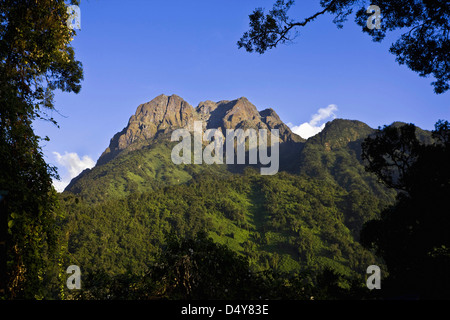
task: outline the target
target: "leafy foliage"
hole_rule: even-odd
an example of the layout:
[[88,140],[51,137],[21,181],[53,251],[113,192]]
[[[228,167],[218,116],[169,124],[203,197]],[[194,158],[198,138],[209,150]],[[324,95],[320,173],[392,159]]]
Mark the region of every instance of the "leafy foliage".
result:
[[[391,184],[399,170],[401,174],[398,180],[404,192],[399,193],[396,203],[382,212],[381,218],[368,222],[361,233],[361,241],[366,247],[374,249],[378,255],[384,259],[390,272],[386,288],[389,295],[396,296],[408,295],[428,299],[442,299],[450,297],[447,289],[450,282],[448,272],[450,265],[449,253],[450,241],[448,230],[450,223],[448,211],[449,204],[448,197],[450,193],[450,173],[448,165],[450,161],[450,146],[449,142],[450,126],[447,121],[439,121],[433,134],[434,142],[430,144],[420,143],[414,132],[414,128],[408,125],[398,128],[394,134],[391,128],[381,128],[376,137],[367,138],[364,149],[367,157],[376,160],[369,163],[368,170],[373,171],[387,184]],[[397,159],[407,159],[394,165],[395,170],[392,170],[391,158],[392,150],[398,150]],[[379,154],[380,139],[385,151]],[[378,160],[382,156],[386,162]],[[410,152],[413,145],[415,152]]]
[[42,139],[34,134],[31,122],[37,119],[44,119],[55,123],[54,119],[48,117],[46,111],[54,110],[53,99],[53,91],[57,89],[70,92],[79,92],[82,75],[81,63],[75,59],[70,42],[75,33],[64,24],[68,17],[65,1],[14,1],[6,0],[0,2],[0,164],[0,189],[9,193],[1,204],[2,212],[6,216],[7,230],[2,229],[2,241],[6,240],[7,250],[7,278],[6,291],[1,293],[3,297],[14,298],[40,298],[44,295],[41,284],[45,277],[46,263],[51,259],[58,259],[58,247],[56,221],[58,215],[57,196],[52,187],[52,177],[57,177],[56,169],[45,163],[39,143]]
[[[112,277],[128,274],[137,276],[146,274],[149,264],[158,262],[166,247],[166,234],[174,235],[183,239],[192,239],[200,232],[205,232],[217,243],[225,246],[247,260],[253,273],[271,271],[283,274],[298,274],[307,270],[313,274],[318,274],[327,268],[346,277],[350,278],[364,274],[365,268],[377,260],[370,252],[364,250],[354,239],[352,233],[346,225],[345,215],[352,215],[345,201],[348,193],[340,187],[286,173],[271,177],[258,175],[250,169],[243,175],[233,175],[226,179],[218,180],[215,175],[204,175],[197,177],[187,185],[175,185],[144,193],[135,193],[121,199],[112,199],[91,205],[72,195],[62,195],[62,203],[66,211],[67,220],[64,224],[68,237],[69,256],[67,263],[81,265],[85,274],[106,274]],[[370,208],[370,214],[377,215],[381,208]],[[339,284],[344,288],[350,284],[345,281]],[[178,297],[181,293],[177,291],[170,298]],[[199,262],[196,268],[203,268]],[[173,266],[175,262],[167,264]]]
[[[316,299],[358,299],[375,297],[361,283],[360,279],[343,275],[329,268],[325,269],[314,277],[307,272],[293,273],[281,273],[270,269],[258,272],[251,269],[248,260],[231,250],[226,245],[217,244],[202,231],[192,238],[180,238],[171,234],[167,240],[167,244],[155,263],[150,264],[145,275],[139,276],[128,273],[112,276],[108,275],[103,271],[88,275],[83,282],[86,289],[68,295],[70,299],[134,300],[177,299],[199,299],[246,300],[285,299],[305,300]],[[347,288],[342,287],[342,282],[349,283]]]
[[428,1],[417,1],[413,0],[403,1],[380,0],[375,4],[381,8],[382,14],[381,29],[370,29],[366,27],[366,22],[369,17],[367,13],[367,8],[371,3],[366,1],[346,0],[321,0],[320,5],[324,9],[301,21],[296,21],[288,17],[288,11],[295,1],[277,0],[267,15],[262,8],[256,8],[250,16],[249,31],[245,32],[241,39],[237,42],[239,48],[244,48],[249,52],[255,51],[262,54],[268,50],[274,48],[279,44],[290,43],[298,34],[291,34],[299,27],[303,27],[325,13],[329,13],[335,17],[334,22],[340,28],[352,13],[356,11],[355,22],[361,27],[363,32],[368,33],[374,41],[382,41],[388,32],[396,30],[406,30],[390,48],[390,52],[395,55],[398,64],[405,64],[422,77],[433,76],[436,80],[432,82],[435,93],[440,94],[450,89],[450,67],[448,53],[450,49],[449,27],[450,23],[450,9],[446,0]]

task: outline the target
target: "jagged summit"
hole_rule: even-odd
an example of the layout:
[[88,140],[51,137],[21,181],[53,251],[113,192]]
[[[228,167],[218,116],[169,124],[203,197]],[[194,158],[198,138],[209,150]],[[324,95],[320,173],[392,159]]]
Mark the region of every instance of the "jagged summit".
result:
[[[225,177],[235,173],[242,173],[251,164],[226,164],[216,165],[174,164],[171,155],[175,143],[170,141],[172,131],[178,128],[193,129],[194,121],[203,121],[204,129],[217,128],[223,132],[227,129],[278,129],[280,138],[279,151],[279,170],[321,179],[333,179],[349,188],[354,185],[363,185],[369,189],[373,186],[367,182],[368,177],[363,176],[364,169],[360,157],[362,140],[376,131],[364,123],[356,120],[335,119],[327,123],[320,133],[306,140],[293,133],[271,107],[260,111],[245,96],[234,100],[223,100],[219,101],[203,100],[195,108],[178,95],[159,95],[150,101],[139,105],[125,127],[112,138],[108,147],[98,160],[94,168],[85,170],[66,187],[65,191],[79,195],[94,202],[111,197],[119,197],[136,192],[145,192],[167,186],[186,183],[194,178],[204,174],[211,174],[217,177]],[[357,168],[355,171],[348,168]]]
[[135,114],[131,116],[126,127],[112,138],[108,147],[98,160],[97,164],[104,164],[113,158],[122,151],[129,148],[136,149],[152,141],[158,134],[170,132],[179,128],[186,128],[193,131],[193,121],[203,121],[206,128],[217,128],[222,130],[243,128],[268,129],[279,129],[281,142],[300,142],[305,140],[293,133],[287,125],[283,123],[273,109],[267,109],[260,112],[245,96],[234,100],[223,100],[216,102],[209,100],[201,102],[194,108],[182,98],[174,94],[169,96],[162,94],[150,101],[142,104],[137,107]]

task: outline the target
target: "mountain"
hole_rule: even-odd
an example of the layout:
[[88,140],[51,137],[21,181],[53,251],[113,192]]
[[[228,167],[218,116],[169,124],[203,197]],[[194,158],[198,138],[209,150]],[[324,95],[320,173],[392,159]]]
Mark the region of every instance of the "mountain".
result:
[[[128,273],[136,275],[145,273],[147,264],[155,263],[159,253],[165,249],[166,234],[190,237],[203,230],[216,242],[225,245],[248,259],[255,270],[275,270],[281,272],[314,272],[329,268],[342,275],[364,277],[367,265],[383,263],[359,244],[359,232],[365,222],[379,217],[381,211],[394,202],[396,193],[379,183],[375,176],[365,171],[361,158],[361,142],[376,131],[360,121],[339,119],[328,122],[320,133],[306,140],[293,133],[272,108],[260,111],[244,97],[229,101],[203,101],[195,108],[178,96],[160,95],[151,101],[140,105],[123,130],[115,134],[94,168],[85,171],[73,180],[61,195],[61,203],[66,216],[63,226],[71,258],[82,264],[86,273],[104,272],[111,275]],[[202,164],[173,164],[171,157],[172,148],[179,142],[171,142],[171,132],[182,127],[192,132],[194,121],[203,121],[203,130],[217,128],[223,132],[227,129],[279,129],[280,169],[276,175],[261,176],[257,165]],[[430,134],[425,131],[418,131],[424,137]]]
[[221,175],[241,172],[250,165],[208,165],[202,166],[186,164],[176,165],[171,161],[171,151],[176,143],[170,141],[170,135],[176,129],[185,128],[192,132],[194,121],[202,121],[204,130],[214,128],[224,133],[226,129],[278,129],[280,141],[280,170],[296,174],[304,174],[316,178],[325,178],[350,190],[352,185],[365,188],[367,192],[385,193],[372,175],[366,174],[360,158],[361,142],[375,130],[360,121],[337,119],[327,123],[323,131],[307,140],[293,133],[290,129],[271,108],[260,111],[245,97],[230,101],[226,100],[215,102],[209,100],[202,102],[195,108],[177,95],[160,95],[149,102],[139,105],[134,115],[130,117],[127,126],[113,136],[109,145],[99,158],[95,167],[84,171],[67,186],[65,191],[79,195],[91,202],[110,197],[121,197],[136,192],[143,192],[170,185],[186,183],[196,175],[214,172]]
[[215,102],[209,101],[200,102],[195,109],[178,95],[160,95],[149,102],[139,105],[135,114],[131,116],[126,127],[112,138],[109,146],[103,153],[98,161],[99,165],[104,164],[122,152],[135,150],[149,144],[159,136],[179,128],[186,128],[192,132],[194,120],[204,122],[205,129],[213,128],[220,129],[224,134],[226,129],[245,129],[249,128],[262,129],[279,129],[281,142],[301,142],[305,140],[293,133],[280,119],[273,109],[267,109],[260,112],[244,97],[231,101],[223,101]]
[[[109,145],[99,158],[95,167],[84,171],[67,186],[65,191],[93,198],[100,194],[117,195],[121,196],[136,191],[151,190],[160,186],[187,182],[196,173],[214,170],[222,172],[240,172],[247,166],[243,165],[218,165],[200,168],[196,165],[174,165],[170,158],[171,150],[175,144],[170,142],[170,135],[176,129],[185,128],[192,132],[194,121],[202,121],[204,129],[218,128],[224,135],[226,129],[278,129],[280,144],[280,169],[290,171],[295,170],[295,163],[305,140],[291,131],[288,126],[284,124],[273,109],[266,109],[260,112],[245,96],[235,100],[214,102],[208,101],[200,102],[195,109],[178,95],[160,95],[149,102],[139,105],[134,115],[130,117],[127,126],[113,136]],[[127,172],[122,172],[125,166]],[[92,192],[93,185],[96,191]]]

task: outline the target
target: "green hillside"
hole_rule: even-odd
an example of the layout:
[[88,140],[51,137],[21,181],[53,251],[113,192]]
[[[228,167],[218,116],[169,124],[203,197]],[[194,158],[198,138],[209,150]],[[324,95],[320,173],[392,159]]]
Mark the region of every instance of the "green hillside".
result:
[[[82,265],[88,275],[104,274],[110,277],[125,275],[143,276],[158,261],[165,250],[168,235],[178,236],[182,239],[194,239],[199,232],[205,232],[215,243],[224,245],[248,261],[254,273],[268,271],[283,274],[302,274],[319,275],[328,269],[344,277],[363,279],[367,265],[384,263],[359,244],[359,233],[364,223],[379,217],[381,211],[394,202],[396,193],[380,184],[374,175],[366,172],[360,156],[362,141],[375,131],[361,122],[337,119],[327,124],[323,132],[297,145],[298,149],[289,152],[298,154],[298,161],[291,164],[290,169],[271,176],[262,176],[257,168],[248,167],[243,170],[224,165],[174,165],[169,156],[173,145],[166,137],[122,153],[110,160],[84,172],[60,196],[65,219],[62,223],[69,253],[67,263]],[[350,285],[348,281],[340,281],[338,286],[345,288]]]
[[95,166],[92,170],[87,169],[79,176],[72,181],[66,189],[77,195],[84,200],[91,203],[113,198],[118,199],[136,192],[142,192],[154,190],[171,185],[182,184],[192,179],[193,175],[214,172],[220,177],[220,176],[229,174],[225,165],[197,166],[199,165],[175,165],[171,159],[171,150],[176,143],[170,141],[166,139],[160,139],[140,149],[132,151],[128,153],[124,153],[104,164]]
[[338,186],[322,181],[285,173],[274,176],[261,176],[253,170],[248,170],[242,175],[234,175],[220,180],[213,174],[204,174],[185,184],[171,186],[144,193],[134,193],[124,198],[107,200],[93,205],[88,205],[74,196],[63,196],[63,204],[67,212],[66,229],[71,262],[81,264],[89,273],[104,271],[113,276],[123,273],[143,274],[148,265],[155,261],[156,255],[163,246],[166,234],[176,234],[182,237],[194,237],[199,231],[206,231],[215,242],[227,245],[232,250],[248,258],[255,271],[268,269],[284,272],[298,272],[305,269],[318,270],[329,267],[344,275],[362,274],[367,266],[375,261],[374,256],[362,248],[352,235],[351,227],[360,228],[361,222],[378,214],[383,207],[383,203],[373,196],[358,200],[373,203],[363,212],[356,211],[350,203],[356,206],[357,197]]

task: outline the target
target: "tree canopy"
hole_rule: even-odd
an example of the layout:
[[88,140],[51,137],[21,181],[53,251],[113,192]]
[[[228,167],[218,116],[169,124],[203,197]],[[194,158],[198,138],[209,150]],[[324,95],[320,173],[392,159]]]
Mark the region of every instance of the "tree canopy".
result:
[[390,46],[390,52],[395,55],[398,63],[406,65],[422,77],[434,76],[435,80],[431,83],[434,88],[435,93],[440,94],[450,89],[450,38],[450,7],[447,0],[424,0],[420,1],[412,0],[401,1],[379,0],[375,3],[381,10],[381,28],[367,28],[367,21],[371,15],[366,12],[370,3],[366,1],[348,0],[320,0],[322,10],[302,20],[296,20],[289,17],[288,12],[295,0],[277,0],[269,12],[265,13],[263,8],[257,8],[249,16],[250,20],[249,31],[245,32],[237,44],[239,48],[243,48],[249,52],[255,51],[261,54],[281,44],[290,43],[298,34],[298,28],[306,26],[320,16],[326,14],[330,14],[335,17],[333,21],[340,29],[352,13],[356,12],[355,17],[356,24],[361,27],[362,31],[370,35],[374,41],[379,42],[383,40],[390,31],[399,30],[403,32],[397,40]]
[[[420,298],[429,298],[438,299],[449,298],[448,287],[450,283],[448,272],[450,265],[450,234],[448,230],[450,223],[449,207],[450,181],[450,139],[450,125],[448,121],[437,121],[433,135],[434,141],[430,143],[419,142],[410,124],[395,128],[381,128],[376,136],[367,138],[363,147],[364,158],[368,161],[367,169],[375,173],[387,185],[394,186],[403,190],[398,195],[396,203],[382,212],[381,218],[366,222],[361,233],[361,243],[367,247],[373,249],[386,263],[390,275],[385,286],[386,292],[393,297],[409,295]],[[384,151],[378,147],[383,144]],[[396,150],[395,155],[391,150]]]
[[55,110],[53,99],[55,90],[78,93],[83,76],[81,63],[75,59],[74,51],[70,43],[75,34],[74,30],[69,28],[66,23],[69,17],[65,1],[61,0],[20,1],[2,0],[0,4],[0,168],[0,188],[9,193],[1,204],[7,225],[2,228],[2,240],[6,240],[8,274],[6,288],[2,293],[9,298],[34,298],[42,295],[39,284],[44,277],[44,265],[48,254],[55,251],[55,223],[57,208],[56,193],[52,186],[52,177],[57,177],[56,169],[46,163],[39,144],[42,139],[34,133],[32,122],[37,119],[44,119],[56,123],[49,112]]

